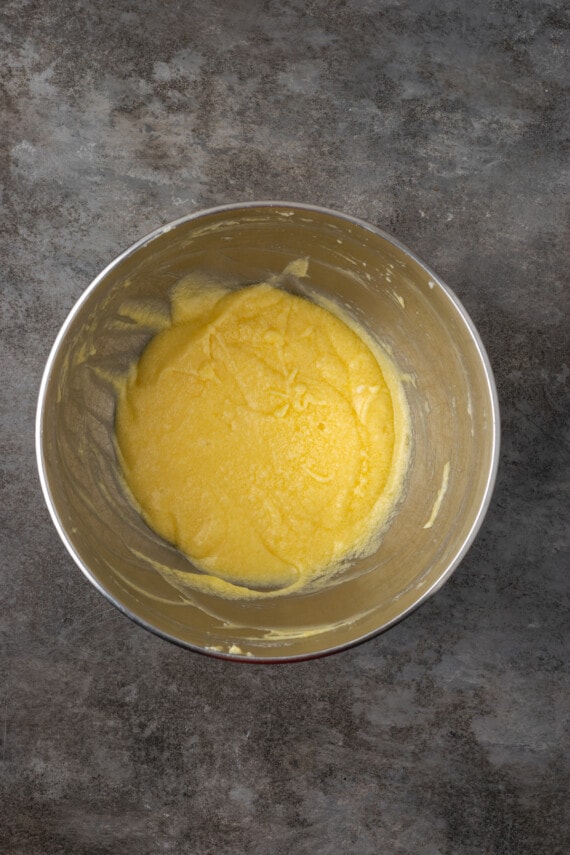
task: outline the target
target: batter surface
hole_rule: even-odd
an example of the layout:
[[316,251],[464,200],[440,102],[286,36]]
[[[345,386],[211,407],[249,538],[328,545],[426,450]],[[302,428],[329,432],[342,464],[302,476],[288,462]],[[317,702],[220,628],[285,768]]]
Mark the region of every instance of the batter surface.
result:
[[130,375],[117,409],[116,434],[125,480],[146,521],[159,534],[180,548],[214,582],[217,593],[242,591],[244,596],[295,589],[338,567],[344,559],[370,551],[400,491],[406,463],[407,425],[403,395],[396,371],[384,353],[331,310],[266,283],[231,291],[209,288],[183,289],[174,301],[171,326],[154,336]]

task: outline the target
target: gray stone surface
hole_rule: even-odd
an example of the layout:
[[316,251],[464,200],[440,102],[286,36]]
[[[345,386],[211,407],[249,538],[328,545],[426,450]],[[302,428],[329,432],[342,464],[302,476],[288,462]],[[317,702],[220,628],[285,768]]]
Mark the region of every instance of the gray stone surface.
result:
[[[565,740],[568,536],[568,260],[563,247],[567,195],[564,88],[568,78],[568,19],[563,3],[544,0],[226,0],[76,0],[3,0],[0,9],[1,126],[1,369],[0,852],[12,855],[153,855],[160,852],[279,855],[480,855],[562,854],[568,852],[568,744]],[[340,209],[390,230],[427,260],[460,296],[481,331],[496,373],[503,415],[503,450],[497,489],[480,537],[449,584],[404,623],[364,645],[328,659],[286,666],[245,666],[206,659],[168,644],[128,621],[89,586],[58,539],[40,493],[34,454],[34,414],[41,372],[55,336],[72,304],[102,267],[135,239],[163,223],[212,204],[267,198],[312,202]]]

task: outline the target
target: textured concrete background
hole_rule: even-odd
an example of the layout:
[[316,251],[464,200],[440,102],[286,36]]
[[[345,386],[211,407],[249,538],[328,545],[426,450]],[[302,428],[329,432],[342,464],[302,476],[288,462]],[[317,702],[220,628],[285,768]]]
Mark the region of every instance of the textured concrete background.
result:
[[[568,263],[563,244],[568,183],[564,178],[568,19],[563,3],[546,0],[193,0],[77,0],[3,0],[0,9],[1,117],[1,381],[0,852],[12,855],[154,855],[159,852],[279,855],[462,855],[568,853],[568,744],[565,740],[567,604],[568,354]],[[32,440],[35,406],[43,364],[66,313],[97,272],[131,242],[162,223],[212,204],[276,197],[333,206],[390,230],[424,257],[460,296],[481,331],[496,373],[505,427],[497,491],[481,535],[452,580],[414,615],[386,634],[337,657],[290,666],[250,667],[210,660],[171,646],[126,620],[89,586],[60,543],[40,494]]]

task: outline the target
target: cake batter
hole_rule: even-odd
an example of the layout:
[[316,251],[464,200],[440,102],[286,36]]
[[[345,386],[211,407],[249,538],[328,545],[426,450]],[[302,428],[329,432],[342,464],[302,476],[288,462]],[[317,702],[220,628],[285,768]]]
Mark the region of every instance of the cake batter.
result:
[[216,592],[252,596],[257,592],[285,592],[335,570],[347,559],[371,551],[401,489],[407,459],[408,431],[404,396],[395,368],[382,350],[336,311],[266,283],[232,290],[192,285],[177,290],[172,309],[172,324],[153,338],[129,377],[117,408],[116,435],[125,481],[149,526],[185,553],[207,578],[214,578]]

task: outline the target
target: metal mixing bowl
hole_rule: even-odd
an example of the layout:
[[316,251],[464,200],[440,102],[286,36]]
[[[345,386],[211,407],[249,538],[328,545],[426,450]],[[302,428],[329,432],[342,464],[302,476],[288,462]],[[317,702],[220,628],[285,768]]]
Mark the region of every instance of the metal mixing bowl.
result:
[[[68,551],[92,584],[123,612],[148,629],[189,648],[227,658],[260,661],[303,659],[339,650],[386,629],[422,603],[448,579],[473,542],[488,506],[496,475],[499,441],[499,415],[496,391],[489,362],[473,324],[454,294],[411,252],[387,234],[356,219],[313,206],[266,202],[222,207],[195,214],[158,229],[119,256],[90,285],[64,323],[47,362],[39,397],[36,441],[41,484],[53,521]],[[405,378],[412,429],[412,451],[404,497],[375,554],[355,562],[335,583],[319,591],[252,601],[229,600],[201,593],[186,595],[172,572],[194,570],[186,557],[151,532],[123,494],[113,440],[114,414],[118,383],[156,331],[151,319],[169,312],[169,293],[175,283],[194,270],[236,285],[258,282],[281,272],[289,261],[304,257],[310,258],[308,288],[340,302],[388,348]]]

